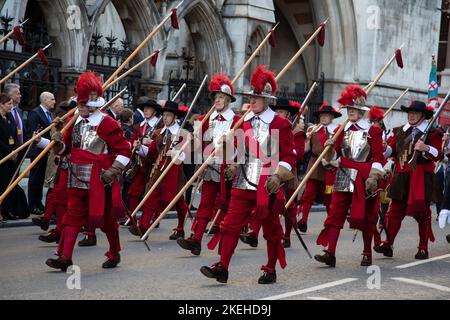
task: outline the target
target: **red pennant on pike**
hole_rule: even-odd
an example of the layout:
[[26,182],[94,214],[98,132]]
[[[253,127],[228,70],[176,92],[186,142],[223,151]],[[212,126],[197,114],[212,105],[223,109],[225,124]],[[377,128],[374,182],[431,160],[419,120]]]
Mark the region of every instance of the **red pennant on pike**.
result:
[[270,33],[269,42],[270,46],[274,48],[275,48],[276,44],[275,37],[275,31],[273,28]]
[[402,55],[401,49],[397,49],[395,53],[397,63],[400,68],[403,68],[404,66]]
[[157,50],[154,53],[153,57],[151,58],[151,62],[152,66],[155,66],[157,64],[159,53],[161,51]]
[[22,31],[20,26],[17,26],[13,28],[13,34],[14,34],[16,39],[21,46],[24,46],[25,44],[25,39],[24,39]]
[[326,25],[324,24],[322,24],[320,25],[321,29],[318,35],[318,42],[321,47],[323,47],[325,42],[325,31]]
[[179,24],[177,16],[177,10],[178,9],[174,8],[170,11],[172,11],[171,19],[171,23],[173,28],[178,30],[179,28]]
[[49,63],[45,54],[44,50],[41,48],[40,50],[39,48],[38,55],[39,58],[43,64],[48,65]]

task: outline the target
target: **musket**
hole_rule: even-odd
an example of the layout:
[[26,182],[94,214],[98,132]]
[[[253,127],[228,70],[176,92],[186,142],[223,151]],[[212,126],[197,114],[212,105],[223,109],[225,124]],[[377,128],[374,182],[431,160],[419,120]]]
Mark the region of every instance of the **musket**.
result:
[[[450,92],[448,92],[447,95],[444,100],[441,104],[439,108],[435,113],[432,119],[428,124],[423,134],[419,139],[420,140],[425,143],[425,142],[429,136],[434,125],[438,119],[440,115],[444,109],[450,98]],[[408,162],[409,165],[413,171],[415,170],[419,154],[415,149],[413,155],[411,158]]]
[[307,94],[307,95],[302,103],[302,110],[300,114],[297,114],[297,115],[293,121],[292,125],[292,129],[294,129],[302,115],[303,115],[307,112],[308,108],[308,106],[307,108],[310,98],[311,100],[312,95],[319,84],[316,82],[314,82],[309,91]]

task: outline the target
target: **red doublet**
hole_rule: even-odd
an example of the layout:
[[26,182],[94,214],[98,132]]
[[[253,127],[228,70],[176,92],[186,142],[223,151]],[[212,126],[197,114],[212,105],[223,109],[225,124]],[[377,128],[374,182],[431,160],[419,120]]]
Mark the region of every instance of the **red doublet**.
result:
[[[269,196],[264,186],[267,179],[267,175],[261,175],[257,191],[237,189],[233,188],[231,192],[231,199],[229,209],[225,217],[220,226],[220,233],[216,234],[208,244],[208,248],[213,250],[220,241],[219,248],[220,262],[227,268],[239,239],[240,233],[242,229],[248,221],[249,217],[253,210],[260,211],[255,214],[254,219],[260,220],[263,228],[264,237],[267,241],[267,245],[268,263],[261,268],[270,272],[274,271],[278,259],[282,268],[286,267],[285,254],[284,249],[281,243],[283,232],[280,222],[279,215],[284,209],[284,191],[282,187],[277,196]],[[278,116],[275,116],[269,126],[269,131],[278,130],[279,134],[279,161],[286,162],[294,169],[295,164],[294,141],[290,122]],[[251,130],[251,126],[250,121],[245,121],[243,124],[243,130]],[[264,208],[260,205],[267,200],[268,202]],[[245,142],[249,149],[248,139]],[[263,157],[260,153],[259,158]],[[277,163],[273,166],[276,167]]]
[[[216,211],[216,205],[219,201],[219,209],[221,210],[217,219],[216,220],[215,225],[220,225],[228,209],[230,198],[232,182],[225,181],[224,172],[224,164],[222,166],[220,182],[208,181],[203,181],[200,203],[191,229],[195,239],[200,243],[209,221],[213,219]],[[205,121],[202,127],[203,135],[209,130],[209,121]],[[231,128],[233,128],[242,116],[235,115],[232,122]],[[212,148],[203,144],[202,148],[204,153],[206,148]],[[199,117],[199,121],[203,120],[205,116],[203,115]]]
[[341,152],[341,146],[345,131],[338,137],[335,147],[336,151],[341,158],[340,168],[351,168],[359,171],[354,182],[354,193],[333,191],[329,213],[324,223],[324,227],[317,240],[317,244],[327,247],[330,254],[334,255],[340,231],[345,223],[347,212],[350,207],[350,227],[363,231],[364,249],[364,254],[371,255],[371,241],[373,234],[373,228],[377,221],[377,214],[376,210],[379,199],[379,195],[366,200],[365,183],[371,170],[373,163],[384,164],[383,148],[382,143],[382,131],[379,127],[371,126],[368,132],[368,143],[370,147],[370,152],[366,162],[356,162],[342,156]]
[[[401,201],[393,198],[386,215],[386,226],[389,237],[383,242],[392,246],[401,227],[401,224],[406,215],[411,216],[418,222],[420,239],[418,248],[422,250],[427,250],[429,240],[433,242],[435,239],[432,230],[430,200],[426,198],[425,185],[425,173],[434,174],[435,167],[434,162],[439,160],[442,156],[441,143],[442,145],[442,132],[439,130],[432,131],[425,143],[435,148],[438,152],[438,156],[434,157],[432,154],[426,153],[426,157],[430,160],[425,163],[417,163],[415,171],[412,171],[410,166],[406,163],[402,167],[399,161],[400,155],[397,154],[396,146],[397,144],[397,135],[402,128],[395,128],[393,136],[389,139],[388,144],[392,149],[392,154],[395,158],[396,163],[393,181],[400,175],[409,175],[409,185],[403,186],[408,190],[407,195],[407,201]],[[428,193],[433,192],[428,189]]]
[[[139,222],[140,229],[144,232],[148,229],[153,221],[156,220],[159,215],[169,203],[173,200],[180,189],[180,187],[184,180],[183,165],[182,163],[174,163],[160,183],[145,202],[143,206],[143,213]],[[184,227],[184,221],[188,211],[188,207],[183,196],[181,196],[175,205],[178,216],[178,225],[175,230],[181,231]],[[149,146],[148,157],[156,159],[161,151],[159,148],[158,144],[162,139],[161,129],[156,130],[154,138]],[[159,162],[158,167],[154,170],[160,170],[167,166],[172,160],[170,157],[163,157],[162,161]],[[179,142],[181,145],[184,143],[182,138],[180,135]],[[171,144],[170,140],[166,143]],[[170,130],[166,128],[165,130]]]
[[67,212],[64,216],[63,221],[64,229],[59,245],[58,252],[64,254],[67,258],[71,259],[76,237],[81,226],[89,225],[92,228],[99,227],[106,233],[110,246],[109,250],[106,255],[110,257],[117,255],[120,249],[117,219],[117,213],[124,213],[120,193],[120,189],[116,180],[111,189],[105,188],[100,179],[101,170],[108,170],[118,155],[128,158],[131,156],[130,144],[126,139],[120,126],[117,122],[107,115],[99,124],[96,131],[99,137],[106,143],[108,154],[97,155],[72,146],[72,136],[74,124],[65,132],[63,139],[65,146],[64,154],[71,154],[70,163],[83,164],[92,164],[92,171],[90,183],[90,190],[79,189],[75,188],[68,188],[68,195]]

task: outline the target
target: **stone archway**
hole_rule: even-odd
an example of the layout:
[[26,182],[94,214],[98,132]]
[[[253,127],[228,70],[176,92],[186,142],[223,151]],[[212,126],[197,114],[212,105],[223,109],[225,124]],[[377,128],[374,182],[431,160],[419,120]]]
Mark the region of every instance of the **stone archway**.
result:
[[232,45],[229,37],[226,31],[220,14],[217,10],[214,4],[209,1],[192,0],[194,1],[184,2],[178,11],[179,19],[185,19],[194,42],[195,50],[195,54],[198,62],[204,66],[204,71],[211,75],[217,72],[229,72],[232,60]]

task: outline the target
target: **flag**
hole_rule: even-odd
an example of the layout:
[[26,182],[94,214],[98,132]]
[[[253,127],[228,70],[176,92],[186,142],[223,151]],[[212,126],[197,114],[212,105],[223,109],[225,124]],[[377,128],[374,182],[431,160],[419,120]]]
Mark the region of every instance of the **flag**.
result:
[[436,109],[438,106],[438,89],[437,70],[437,66],[435,56],[434,54],[432,57],[432,66],[430,74],[429,82],[428,95],[428,104]]

